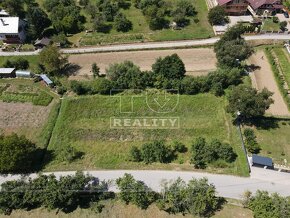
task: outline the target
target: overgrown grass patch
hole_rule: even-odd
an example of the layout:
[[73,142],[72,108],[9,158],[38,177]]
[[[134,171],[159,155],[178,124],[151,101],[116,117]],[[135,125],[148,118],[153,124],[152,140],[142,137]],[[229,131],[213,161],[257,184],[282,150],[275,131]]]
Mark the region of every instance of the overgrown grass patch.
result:
[[[218,168],[211,166],[206,170],[218,173],[227,173],[241,175],[248,175],[247,170],[246,159],[243,155],[236,127],[232,126],[231,119],[224,109],[226,102],[225,98],[218,98],[210,94],[202,94],[194,96],[181,96],[176,111],[166,114],[157,114],[148,108],[146,101],[143,97],[138,98],[134,98],[134,114],[120,114],[119,97],[99,96],[68,98],[63,100],[58,119],[48,149],[57,155],[60,148],[66,145],[71,145],[84,154],[82,158],[69,164],[52,161],[48,166],[46,170],[68,170],[108,169],[177,169],[192,170],[193,166],[189,164],[190,156],[190,151],[184,154],[180,154],[176,161],[170,164],[164,164],[156,163],[149,165],[138,163],[129,162],[128,159],[129,150],[133,145],[140,146],[144,143],[156,140],[164,140],[170,144],[175,140],[184,143],[190,149],[193,140],[198,137],[204,137],[210,140],[215,138],[224,142],[230,143],[238,155],[237,160],[232,164]],[[110,117],[122,117],[127,116],[131,118],[146,117],[180,117],[180,129],[114,129],[110,128]],[[124,103],[123,107],[130,108],[129,101]]]

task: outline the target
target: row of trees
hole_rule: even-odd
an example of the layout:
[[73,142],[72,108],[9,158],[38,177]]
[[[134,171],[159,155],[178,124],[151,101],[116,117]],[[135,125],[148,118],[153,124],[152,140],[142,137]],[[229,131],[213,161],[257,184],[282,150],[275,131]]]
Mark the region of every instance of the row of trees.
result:
[[199,180],[193,179],[186,183],[179,178],[177,180],[170,183],[166,183],[162,184],[162,189],[160,193],[154,192],[141,181],[136,181],[130,174],[125,174],[124,177],[118,179],[117,184],[120,191],[119,195],[121,200],[125,202],[126,204],[130,203],[134,204],[140,208],[145,209],[155,201],[160,210],[163,210],[169,213],[177,214],[178,213],[187,214],[191,214],[196,216],[205,217],[211,216],[216,211],[220,208],[223,199],[216,196],[216,191],[213,185],[208,183],[207,179],[204,178]]
[[187,149],[185,145],[179,142],[174,142],[172,146],[166,145],[164,141],[155,141],[151,143],[146,143],[142,145],[140,149],[138,147],[134,146],[131,148],[130,153],[130,160],[135,162],[139,162],[143,161],[144,163],[149,164],[154,162],[167,163],[171,162],[172,160],[176,158],[178,152],[182,153],[187,151]]
[[57,209],[67,212],[73,211],[78,207],[88,208],[93,203],[98,203],[100,200],[114,197],[113,193],[108,192],[108,184],[88,175],[85,175],[78,171],[74,176],[65,176],[58,179],[53,175],[40,175],[34,180],[31,179],[27,180],[22,179],[15,181],[6,182],[1,185],[0,198],[0,212],[9,215],[14,210],[20,209],[29,210],[41,207],[47,208],[48,210]]
[[207,164],[209,164],[219,160],[225,161],[226,163],[230,163],[236,160],[237,155],[229,144],[225,143],[221,143],[221,142],[217,140],[213,140],[209,143],[203,138],[197,138],[195,142],[194,142],[192,146],[191,163],[195,165],[193,166],[196,168],[200,168],[202,169],[207,167]]
[[117,196],[120,200],[127,204],[131,203],[142,209],[147,209],[152,203],[156,203],[159,209],[171,213],[177,213],[190,214],[198,216],[207,217],[211,215],[220,208],[223,199],[216,196],[215,187],[208,183],[207,179],[191,179],[188,184],[179,178],[171,183],[166,183],[162,184],[162,192],[158,193],[154,191],[141,181],[136,181],[132,175],[126,173],[123,177],[116,179],[116,184],[120,192],[116,195],[108,190],[109,184],[89,175],[85,175],[81,172],[77,172],[76,174],[57,178],[53,175],[40,175],[35,179],[11,181],[6,182],[1,185],[0,196],[0,213],[4,213],[8,215],[14,210],[20,209],[29,210],[41,207],[47,208],[48,210],[57,209],[67,213],[71,212],[79,207],[96,209],[96,212],[100,212],[104,206],[100,201],[103,200],[113,199]]

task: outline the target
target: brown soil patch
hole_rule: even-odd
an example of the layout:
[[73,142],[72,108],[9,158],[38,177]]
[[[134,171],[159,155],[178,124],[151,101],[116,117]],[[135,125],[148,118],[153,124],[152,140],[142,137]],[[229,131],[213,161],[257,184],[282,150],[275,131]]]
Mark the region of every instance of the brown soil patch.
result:
[[251,78],[253,86],[254,87],[259,90],[266,88],[275,94],[272,97],[275,102],[271,106],[267,112],[273,115],[280,116],[290,116],[287,106],[281,94],[277,85],[270,65],[267,60],[265,53],[262,51],[257,51],[257,53],[250,57],[249,61],[250,63],[260,67],[261,68],[255,71],[255,72],[251,74]]
[[5,133],[15,132],[19,129],[28,128],[37,128],[43,126],[47,119],[48,118],[52,103],[50,106],[46,107],[39,106],[35,106],[29,103],[10,103],[0,102],[0,129],[4,130]]
[[79,65],[80,69],[76,71],[76,75],[71,77],[71,79],[80,79],[85,78],[92,75],[91,70],[91,66],[95,61],[100,68],[101,73],[105,73],[105,70],[110,64],[122,62],[126,60],[129,60],[139,66],[142,71],[151,70],[151,67],[158,57],[163,57],[177,53],[183,61],[186,67],[187,74],[192,76],[205,75],[210,71],[216,70],[216,58],[213,49],[207,48],[195,48],[193,49],[186,49],[164,50],[137,51],[123,52],[98,53],[92,54],[85,54],[71,55],[68,60],[73,64]]

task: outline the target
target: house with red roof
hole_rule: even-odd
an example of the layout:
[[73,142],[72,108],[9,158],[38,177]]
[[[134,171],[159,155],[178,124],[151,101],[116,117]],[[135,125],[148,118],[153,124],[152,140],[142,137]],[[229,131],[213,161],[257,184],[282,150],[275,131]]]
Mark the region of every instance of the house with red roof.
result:
[[261,15],[267,10],[269,13],[281,11],[283,7],[282,0],[217,0],[218,4],[219,5],[225,8],[226,13],[229,15],[245,15],[250,12],[250,13],[254,13],[260,15]]

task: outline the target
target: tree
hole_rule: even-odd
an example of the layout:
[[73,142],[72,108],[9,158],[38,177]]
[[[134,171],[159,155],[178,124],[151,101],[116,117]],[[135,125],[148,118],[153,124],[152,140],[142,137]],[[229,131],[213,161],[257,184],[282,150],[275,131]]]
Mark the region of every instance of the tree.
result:
[[229,102],[229,104],[227,107],[227,111],[233,115],[235,118],[237,114],[237,112],[240,112],[242,117],[247,120],[252,118],[259,117],[264,115],[266,110],[269,109],[270,105],[274,102],[270,97],[274,94],[270,92],[265,88],[260,92],[259,92],[255,89],[244,85],[240,85],[238,86],[233,88],[228,98]]
[[54,46],[50,45],[49,45],[40,52],[40,62],[43,66],[44,67],[46,72],[52,75],[60,75],[64,67],[67,63],[67,58],[63,57],[62,56],[59,52],[58,48]]
[[101,76],[99,75],[100,73],[100,68],[96,65],[98,64],[94,63],[92,65],[92,69],[93,77],[95,78]]
[[253,211],[253,214],[255,218],[271,218],[275,217],[280,218],[285,218],[290,217],[290,201],[289,197],[282,197],[276,193],[269,195],[269,193],[265,191],[262,191],[258,190],[255,195],[256,196],[248,196],[248,200],[246,202],[246,207],[247,207]]
[[48,16],[41,8],[37,7],[29,7],[27,11],[27,19],[29,24],[29,28],[28,31],[31,38],[33,40],[40,37],[45,28],[49,27],[51,25],[51,21],[49,20]]
[[209,10],[208,16],[208,20],[211,25],[222,25],[228,22],[228,17],[227,19],[226,13],[223,7],[221,6],[217,6],[212,8]]
[[115,88],[120,89],[143,89],[145,84],[143,78],[143,74],[138,66],[134,65],[131,61],[126,61],[124,62],[110,65],[108,69],[106,69],[107,78],[112,81],[115,81]]
[[161,198],[158,203],[160,209],[164,210],[171,213],[189,213],[196,216],[203,217],[208,217],[212,215],[218,209],[220,205],[221,199],[216,196],[215,188],[212,184],[208,184],[208,180],[205,178],[199,180],[195,179],[190,180],[188,184],[179,178],[170,184],[168,183],[163,184],[163,187],[161,193]]
[[125,15],[121,13],[118,13],[116,16],[114,21],[115,21],[114,25],[117,31],[120,32],[120,31],[123,32],[127,32],[132,29],[132,23],[131,21],[127,19]]
[[0,172],[3,173],[15,173],[13,172],[19,173],[28,172],[32,170],[34,162],[34,156],[37,149],[36,148],[35,144],[34,144],[23,136],[18,136],[15,134],[11,134],[13,135],[5,136],[0,136]]
[[126,173],[123,177],[117,179],[116,181],[118,188],[120,191],[119,195],[120,199],[126,203],[127,204],[132,203],[141,208],[142,209],[146,209],[156,198],[156,193],[154,192],[142,182],[141,181],[137,181],[134,179],[132,175]]
[[220,44],[219,41],[215,46],[216,57],[217,57],[219,65],[223,66],[236,67],[240,65],[240,63],[248,58],[253,54],[253,50],[247,43],[244,39],[237,39],[233,40],[227,41],[222,40]]
[[25,59],[21,57],[18,58],[10,60],[9,59],[2,65],[6,68],[16,68],[18,70],[25,70],[29,68],[29,64],[28,60]]
[[169,80],[176,79],[182,79],[185,75],[186,72],[184,63],[182,61],[178,55],[176,54],[172,54],[174,55],[167,56],[163,58],[158,58],[154,64],[152,65],[152,69],[155,76],[163,79],[171,79]]
[[108,33],[111,29],[111,26],[107,24],[106,24],[105,20],[101,14],[96,14],[93,23],[93,29],[98,32]]
[[195,142],[193,143],[192,148],[192,152],[191,163],[194,164],[194,167],[199,169],[203,169],[206,168],[206,163],[205,158],[206,154],[205,152],[206,142],[204,138],[197,138]]
[[0,3],[2,7],[3,8],[8,11],[10,15],[18,16],[22,18],[24,18],[25,14],[24,7],[24,0],[2,0]]
[[283,21],[279,23],[280,27],[281,30],[284,31],[285,31],[285,30],[287,26],[287,21]]

